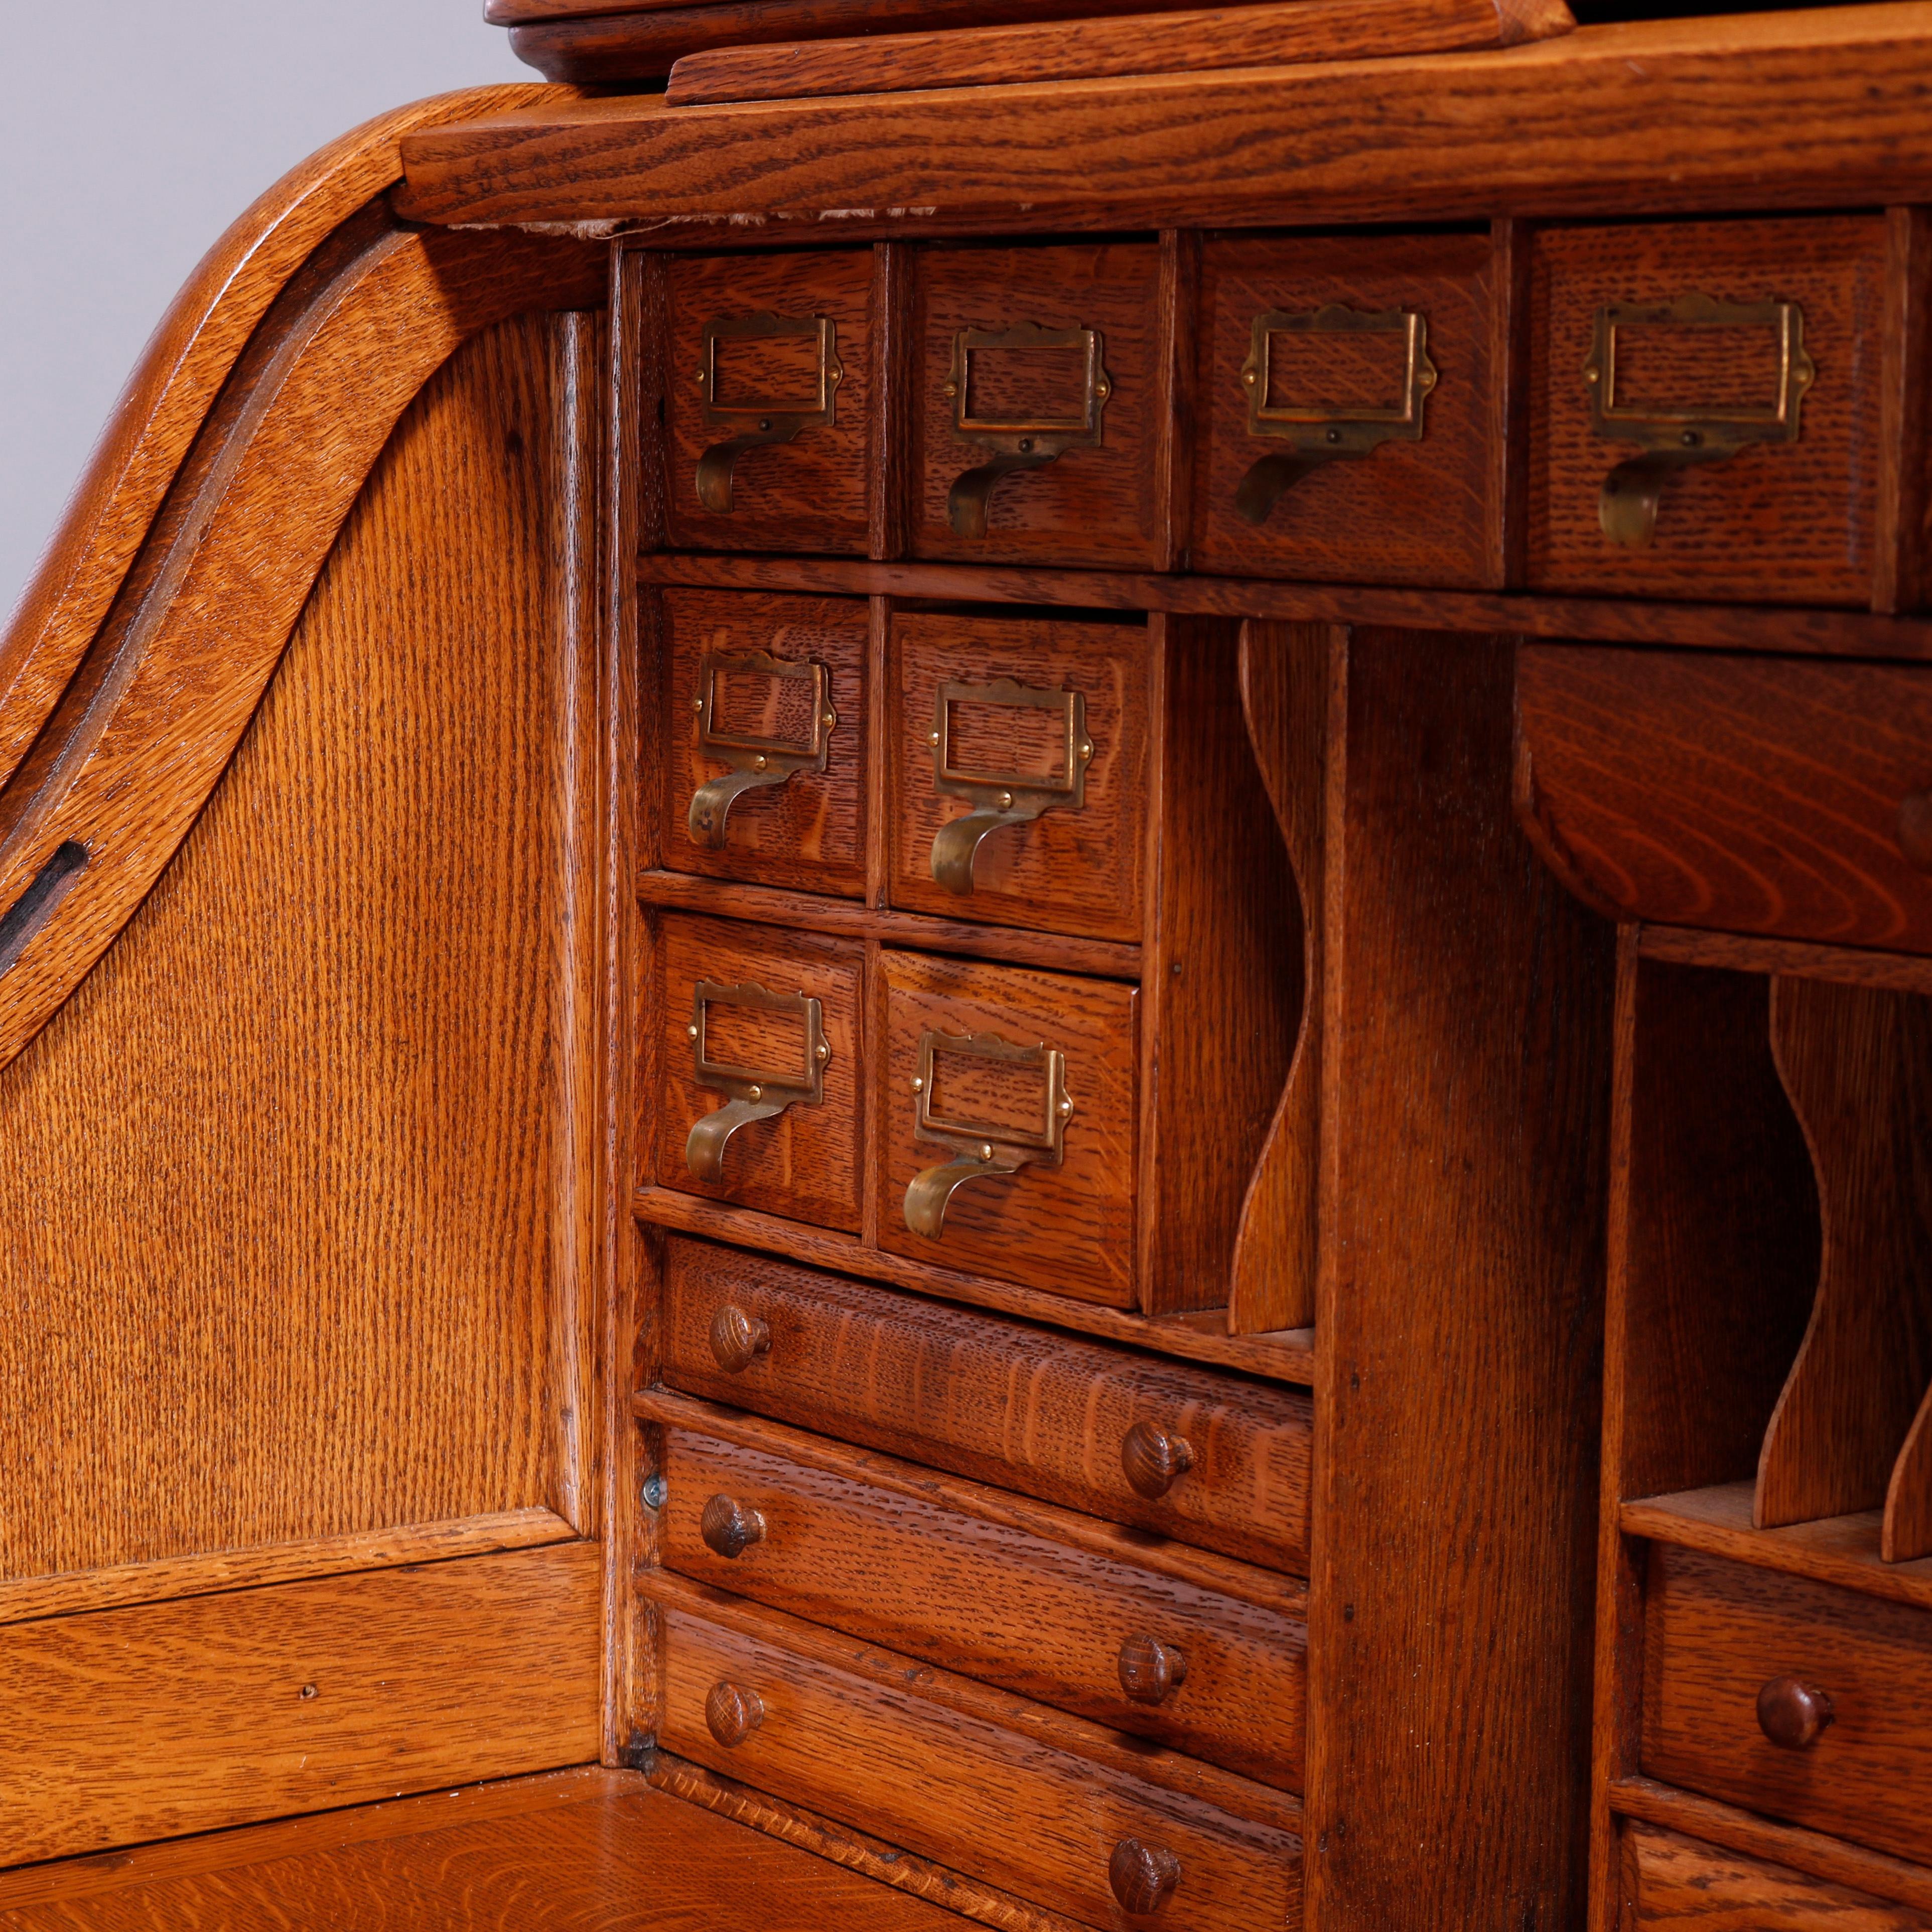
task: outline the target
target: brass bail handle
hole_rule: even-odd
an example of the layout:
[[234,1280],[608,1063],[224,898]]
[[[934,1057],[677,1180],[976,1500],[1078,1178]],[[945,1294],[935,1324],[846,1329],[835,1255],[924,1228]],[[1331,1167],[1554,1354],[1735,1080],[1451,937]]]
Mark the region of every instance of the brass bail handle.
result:
[[[692,842],[706,849],[722,849],[727,844],[729,814],[737,800],[749,791],[782,786],[800,772],[823,773],[827,767],[830,734],[838,721],[830,701],[830,670],[818,661],[788,661],[761,650],[745,652],[706,652],[700,660],[698,690],[692,703],[698,723],[698,752],[700,760],[725,764],[732,769],[698,785],[690,802],[686,824]],[[812,723],[810,736],[806,743],[728,729],[718,717],[718,681],[721,676],[763,679],[776,686],[788,682],[803,683]]]
[[[760,311],[744,317],[715,317],[702,326],[700,364],[694,377],[700,392],[700,418],[706,429],[724,428],[734,433],[704,449],[697,465],[696,488],[701,507],[713,514],[730,514],[734,508],[734,474],[738,459],[752,448],[790,442],[807,428],[832,427],[836,422],[836,392],[845,373],[836,350],[836,323],[828,316],[791,317]],[[815,382],[812,393],[804,396],[758,394],[718,395],[717,348],[719,342],[754,342],[790,339],[812,340],[818,349]]]
[[[824,1072],[831,1055],[824,1034],[822,1002],[803,994],[776,994],[753,982],[729,986],[706,980],[694,986],[693,1018],[687,1032],[693,1043],[694,1078],[700,1086],[727,1095],[725,1104],[694,1123],[687,1136],[686,1156],[688,1170],[699,1180],[717,1184],[723,1180],[726,1150],[733,1137],[746,1126],[776,1118],[791,1106],[822,1105]],[[803,1071],[754,1068],[718,1060],[710,1052],[710,1009],[722,1005],[794,1016],[800,1024]]]
[[[1798,304],[1771,299],[1741,304],[1693,292],[1665,303],[1609,303],[1595,310],[1592,346],[1582,374],[1589,394],[1592,431],[1601,439],[1636,444],[1641,452],[1616,465],[1604,479],[1598,494],[1599,525],[1608,542],[1633,548],[1648,547],[1654,540],[1664,489],[1671,481],[1696,466],[1724,461],[1753,444],[1800,441],[1803,398],[1816,380],[1816,364],[1803,346],[1803,314]],[[1774,400],[1758,405],[1646,405],[1619,401],[1619,356],[1623,339],[1631,331],[1714,329],[1766,328],[1774,332],[1778,376]]]
[[[1426,355],[1426,320],[1419,311],[1402,309],[1370,312],[1333,303],[1310,311],[1270,310],[1252,320],[1250,352],[1240,372],[1246,398],[1248,436],[1285,442],[1288,450],[1261,456],[1246,471],[1234,494],[1236,513],[1252,525],[1263,524],[1287,491],[1332,461],[1366,458],[1386,442],[1423,439],[1426,400],[1438,382],[1438,371]],[[1276,340],[1288,338],[1355,338],[1375,335],[1400,337],[1403,369],[1400,396],[1389,404],[1340,405],[1276,398],[1272,358]]]
[[[994,488],[1008,476],[1044,467],[1072,449],[1102,446],[1104,411],[1113,386],[1102,364],[1103,344],[1100,331],[1088,328],[1054,329],[1027,322],[998,329],[964,328],[955,332],[950,369],[941,393],[952,403],[955,439],[991,452],[989,459],[958,475],[948,492],[948,522],[956,536],[976,542],[986,536],[988,502]],[[1083,392],[1078,415],[1023,416],[982,414],[976,410],[973,394],[973,358],[976,356],[1072,349],[1082,352]]]

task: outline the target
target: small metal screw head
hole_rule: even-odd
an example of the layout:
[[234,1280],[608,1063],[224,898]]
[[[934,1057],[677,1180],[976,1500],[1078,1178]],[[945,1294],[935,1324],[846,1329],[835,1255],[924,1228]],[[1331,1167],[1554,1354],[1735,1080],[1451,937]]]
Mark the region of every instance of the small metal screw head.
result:
[[646,1477],[642,1484],[641,1496],[644,1504],[649,1509],[656,1510],[662,1508],[668,1497],[668,1484],[663,1474],[654,1473]]
[[701,368],[696,372],[694,379],[696,383],[701,387],[705,384],[706,379],[706,372]]
[[700,1028],[697,1024],[692,1023],[687,1027],[688,1035],[693,1041],[696,1041],[700,1035]]
[[1244,370],[1242,378],[1244,385],[1251,387],[1256,384],[1257,379],[1256,373],[1252,369]]
[[994,1157],[994,1150],[990,1143],[982,1143],[979,1152],[979,1157],[983,1161],[989,1161]]
[[1023,453],[1030,452],[1034,446],[1034,438],[1024,436],[1018,440],[1017,448]]
[[1010,790],[1003,790],[999,794],[999,804],[1001,809],[1010,809],[1013,802],[1013,796]]
[[747,1088],[748,1097],[754,1102],[762,1099],[763,1090],[761,1085],[754,1083]]
[[761,431],[766,431],[771,428],[771,419],[768,418],[760,418],[758,421],[758,428]]
[[941,734],[938,729],[934,729],[928,733],[928,742],[935,748],[940,743]]
[[764,771],[767,766],[767,759],[764,755],[760,754],[754,759],[754,768],[759,771]]
[[925,1084],[922,1077],[915,1075],[910,1082],[911,1090],[914,1094],[919,1094],[923,1090]]
[[944,386],[942,392],[944,395],[949,398],[956,398],[958,393],[958,386],[956,383],[949,381]]
[[1094,747],[1091,741],[1083,741],[1078,747],[1078,755],[1083,761],[1090,760],[1094,754]]
[[1095,391],[1096,399],[1102,400],[1106,400],[1112,392],[1109,383],[1102,381],[1096,383]]
[[821,714],[821,726],[829,731],[837,724],[836,712],[829,708]]
[[1688,429],[1682,434],[1681,441],[1685,447],[1695,447],[1700,445],[1702,440],[1699,432]]
[[815,1058],[821,1064],[828,1061],[830,1057],[830,1049],[828,1043],[820,1041],[815,1048]]
[[1339,429],[1332,428],[1325,431],[1325,440],[1331,445],[1339,443],[1342,438],[1342,433]]
[[1592,365],[1586,368],[1583,374],[1587,384],[1595,386],[1600,380],[1600,370],[1596,367]]
[[692,706],[694,711],[701,713],[704,708],[705,701],[702,695],[693,698]]
[[1059,1103],[1058,1110],[1062,1118],[1070,1118],[1075,1110],[1075,1104],[1071,1096],[1064,1096]]

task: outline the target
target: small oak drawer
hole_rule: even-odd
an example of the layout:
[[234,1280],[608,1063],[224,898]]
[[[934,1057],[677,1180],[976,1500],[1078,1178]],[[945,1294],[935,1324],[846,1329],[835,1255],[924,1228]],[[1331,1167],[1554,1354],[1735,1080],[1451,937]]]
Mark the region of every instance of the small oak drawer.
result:
[[1642,1768],[1648,1774],[1768,1815],[1918,1861],[1932,1844],[1932,1756],[1925,1750],[1924,1714],[1932,1708],[1932,1612],[1666,1545],[1651,1545],[1646,1596]]
[[872,491],[880,485],[868,475],[867,418],[875,356],[872,312],[872,254],[867,250],[669,258],[662,352],[666,403],[664,496],[667,536],[675,548],[865,554],[868,548]]
[[889,652],[890,896],[896,906],[948,916],[1118,940],[1140,939],[1149,761],[1149,638],[1145,626],[1020,621],[996,616],[900,614],[892,621]]
[[1932,1932],[1932,1916],[1805,1874],[1726,1850],[1651,1826],[1628,1822],[1622,1827],[1623,1916],[1619,1923],[1631,1932],[1754,1932],[1758,1928],[1775,1928],[1775,1932]]
[[1528,559],[1530,582],[1538,588],[1864,604],[1871,596],[1880,448],[1884,244],[1882,218],[1873,216],[1546,230],[1534,242]]
[[994,1316],[967,1311],[708,1244],[674,1237],[667,1243],[664,1286],[664,1380],[675,1388],[1223,1553],[1301,1574],[1306,1562],[1312,1408],[1303,1390],[1166,1361]]
[[1501,580],[1501,465],[1496,460],[1496,280],[1486,236],[1210,238],[1202,250],[1196,411],[1206,432],[1197,440],[1192,556],[1196,566],[1211,572],[1339,580],[1480,586]]
[[1090,1925],[1125,1929],[1154,1920],[1207,1932],[1300,1926],[1300,1810],[1292,1798],[1066,1716],[766,1610],[756,1610],[660,1576],[646,1584],[664,1629],[662,1744],[671,1753]]
[[662,818],[664,862],[673,869],[842,896],[861,897],[865,890],[865,764],[867,727],[867,608],[862,601],[670,588],[657,601],[664,735]]
[[1136,1536],[1063,1511],[787,1431],[788,1454],[668,1427],[659,1467],[667,1484],[660,1530],[664,1563],[686,1575],[1102,1724],[1191,1752],[1274,1786],[1300,1788],[1306,1630],[1301,1589],[1274,1574],[1190,1550],[1157,1570],[1137,1560]]
[[879,958],[885,1048],[879,1070],[880,1245],[890,1251],[1085,1300],[1125,1306],[1136,1300],[1136,990],[1125,984],[889,951]]
[[912,270],[916,390],[912,410],[914,554],[927,557],[1166,568],[1168,505],[1160,454],[1165,408],[1158,320],[1159,252],[1150,243],[993,248],[933,248],[918,252]]
[[1582,894],[1618,917],[1906,951],[1932,951],[1932,669],[1550,644],[1523,647],[1518,654],[1518,807],[1529,830]]
[[663,914],[655,938],[656,1010],[660,1016],[655,1152],[658,1184],[855,1233],[861,1225],[860,1111],[862,1088],[856,1064],[863,951],[860,943],[675,914]]

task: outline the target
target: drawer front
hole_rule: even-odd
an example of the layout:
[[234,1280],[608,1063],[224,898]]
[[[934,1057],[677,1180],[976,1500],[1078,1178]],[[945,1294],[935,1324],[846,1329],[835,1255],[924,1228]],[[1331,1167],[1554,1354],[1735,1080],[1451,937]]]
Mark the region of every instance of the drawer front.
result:
[[1140,1780],[1120,1766],[1066,1748],[1072,1720],[1036,1727],[1034,1708],[1010,1700],[1006,1724],[921,1695],[932,1673],[904,1662],[888,1684],[862,1666],[894,1662],[770,1618],[754,1632],[742,1617],[713,1621],[680,1604],[664,1604],[664,1682],[662,1741],[669,1751],[1090,1924],[1121,1930],[1149,1920],[1124,1914],[1110,1888],[1109,1866],[1124,1840],[1173,1862],[1178,1876],[1160,1918],[1202,1932],[1299,1926],[1300,1844],[1289,1830],[1234,1816],[1202,1800]]
[[866,553],[871,514],[866,422],[874,369],[871,250],[670,258],[664,354],[666,407],[666,526],[671,544],[699,549]]
[[[1303,1391],[1159,1360],[1004,1318],[968,1312],[713,1245],[674,1238],[667,1244],[664,1292],[664,1379],[673,1387],[1106,1518],[1298,1574],[1306,1573],[1312,1406]],[[715,1346],[713,1327],[736,1330],[738,1315],[763,1325],[765,1347],[752,1352]],[[1160,1456],[1153,1435],[1186,1451]]]
[[874,1103],[879,1111],[880,1244],[889,1251],[1088,1300],[1130,1306],[1136,1294],[1136,991],[1122,984],[890,951],[878,962],[886,1048]]
[[1910,1859],[1923,1859],[1932,1843],[1932,1755],[1925,1750],[1925,1714],[1932,1708],[1932,1614],[1800,1579],[1660,1545],[1651,1547],[1647,1594],[1642,1767],[1652,1776]]
[[861,1226],[859,1040],[863,948],[859,943],[667,913],[660,916],[655,944],[659,1060],[654,1151],[658,1184],[856,1233]]
[[1197,411],[1205,431],[1197,443],[1193,556],[1197,567],[1214,572],[1322,580],[1477,586],[1500,581],[1492,280],[1488,237],[1212,238],[1203,248]]
[[916,392],[913,408],[914,552],[928,557],[1165,568],[1167,504],[1160,453],[1163,402],[1158,322],[1159,254],[1151,244],[1103,244],[1044,248],[923,250],[915,256],[913,270]]
[[1144,626],[1020,622],[994,617],[902,614],[893,619],[889,661],[891,897],[895,905],[950,917],[1130,941],[1141,938],[1149,764],[1149,640]]
[[1114,1558],[1014,1525],[994,1492],[977,1514],[916,1495],[695,1433],[668,1430],[662,1464],[668,1490],[660,1528],[664,1563],[689,1576],[1105,1724],[1176,1747],[1270,1784],[1300,1789],[1306,1634],[1298,1592],[1268,1572],[1248,1572],[1249,1594],[1274,1600],[1273,1609],[1137,1566],[1126,1547]]
[[674,870],[854,898],[864,895],[868,611],[863,601],[675,589],[664,591],[658,604],[664,739],[662,820],[664,861]]
[[1804,1874],[1724,1850],[1655,1827],[1628,1822],[1622,1827],[1624,1922],[1654,1932],[1932,1932],[1932,1917]]
[[1870,597],[1878,472],[1884,252],[1882,219],[1870,217],[1548,230],[1534,242],[1529,573],[1536,587],[1863,604]]
[[1932,670],[1916,667],[1834,664],[1603,648],[1525,646],[1518,656],[1519,770],[1530,789],[1518,802],[1540,820],[1591,896],[1622,917],[1902,950],[1932,950]]

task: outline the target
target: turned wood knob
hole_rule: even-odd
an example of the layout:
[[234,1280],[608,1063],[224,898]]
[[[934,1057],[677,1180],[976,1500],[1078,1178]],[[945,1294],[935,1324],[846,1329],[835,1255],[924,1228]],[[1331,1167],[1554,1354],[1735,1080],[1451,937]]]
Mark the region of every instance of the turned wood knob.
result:
[[1186,1673],[1186,1662],[1184,1653],[1145,1633],[1131,1634],[1121,1646],[1118,1660],[1118,1678],[1127,1698],[1148,1705],[1160,1705],[1182,1684]]
[[1123,1438],[1120,1457],[1126,1478],[1136,1492],[1151,1501],[1166,1496],[1175,1481],[1194,1464],[1194,1450],[1184,1437],[1142,1421],[1133,1424]]
[[728,1372],[741,1372],[771,1347],[769,1324],[731,1304],[721,1306],[712,1318],[709,1340],[715,1359]]
[[1770,1742],[1786,1750],[1802,1750],[1813,1746],[1834,1718],[1834,1707],[1828,1694],[1787,1676],[1772,1678],[1762,1688],[1756,1699],[1756,1714],[1760,1728]]
[[742,1507],[734,1498],[721,1492],[706,1502],[700,1517],[700,1534],[706,1546],[719,1556],[736,1559],[748,1546],[764,1539],[766,1534],[766,1520],[758,1510]]
[[722,1680],[713,1686],[706,1697],[705,1711],[706,1726],[718,1743],[725,1748],[734,1748],[762,1724],[765,1713],[762,1701],[755,1691]]
[[1162,1911],[1178,1885],[1182,1871],[1178,1858],[1165,1846],[1127,1838],[1118,1843],[1109,1860],[1108,1877],[1111,1890],[1124,1911],[1132,1916],[1148,1916]]

